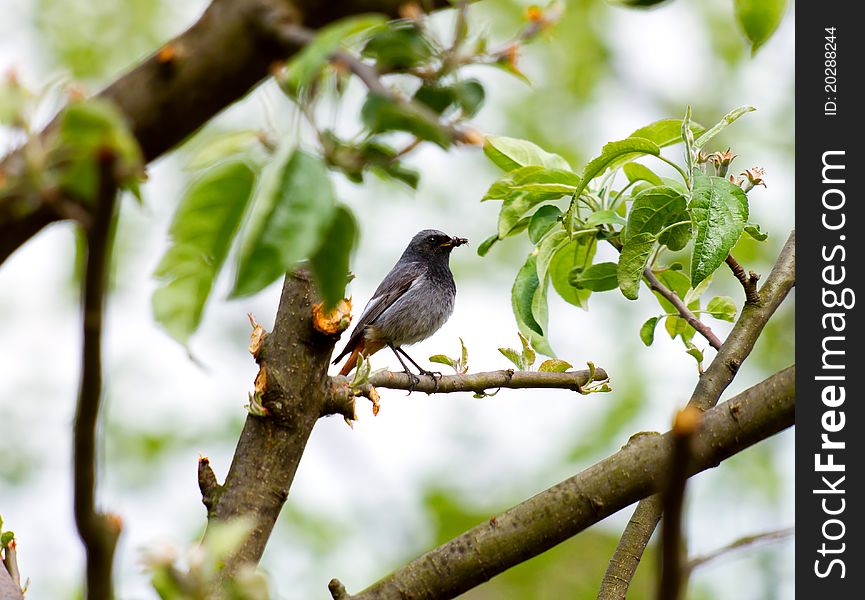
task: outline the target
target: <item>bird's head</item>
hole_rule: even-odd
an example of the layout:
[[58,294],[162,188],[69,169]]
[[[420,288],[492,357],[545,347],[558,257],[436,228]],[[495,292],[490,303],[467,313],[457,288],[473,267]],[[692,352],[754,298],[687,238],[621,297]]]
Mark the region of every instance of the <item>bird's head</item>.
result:
[[424,257],[445,256],[449,255],[453,248],[469,243],[467,239],[458,237],[451,237],[439,230],[427,229],[416,234],[411,241],[407,249],[408,253]]

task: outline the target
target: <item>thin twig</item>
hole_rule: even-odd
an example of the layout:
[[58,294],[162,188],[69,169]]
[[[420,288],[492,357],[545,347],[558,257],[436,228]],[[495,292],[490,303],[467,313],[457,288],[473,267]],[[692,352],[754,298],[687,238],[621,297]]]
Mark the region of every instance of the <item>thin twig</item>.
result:
[[693,313],[676,293],[667,288],[664,284],[660,282],[651,269],[647,267],[644,271],[643,275],[650,288],[657,292],[671,303],[676,309],[679,314],[686,322],[706,339],[712,347],[717,350],[721,348],[722,343],[709,326],[703,322]]
[[730,552],[742,549],[759,544],[779,541],[791,536],[796,532],[794,527],[787,528],[760,533],[742,537],[724,546],[706,554],[697,556],[688,561],[686,568],[689,573],[711,561],[712,561]]
[[757,305],[760,301],[760,295],[757,289],[757,283],[760,275],[753,271],[747,274],[739,262],[729,253],[725,261],[742,285],[746,296],[746,302]]
[[87,253],[82,296],[82,319],[83,341],[80,388],[74,424],[73,459],[74,481],[74,514],[76,526],[86,551],[86,592],[88,600],[106,600],[112,597],[112,567],[114,550],[120,531],[120,520],[115,516],[98,512],[95,503],[96,471],[96,432],[102,395],[101,342],[110,255],[112,222],[114,218],[117,188],[113,173],[115,157],[107,152],[100,156],[100,184],[97,205],[90,228],[86,231]]

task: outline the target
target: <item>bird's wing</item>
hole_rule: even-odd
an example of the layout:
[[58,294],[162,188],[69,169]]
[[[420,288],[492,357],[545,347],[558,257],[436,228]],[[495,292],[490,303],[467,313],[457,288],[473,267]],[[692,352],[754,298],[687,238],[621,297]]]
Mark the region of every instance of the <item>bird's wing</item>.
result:
[[426,273],[426,268],[421,263],[411,262],[409,263],[398,263],[382,281],[367,304],[357,322],[348,342],[340,354],[334,359],[333,364],[339,362],[343,357],[354,349],[363,337],[365,328],[374,323],[377,318],[407,292],[418,279]]

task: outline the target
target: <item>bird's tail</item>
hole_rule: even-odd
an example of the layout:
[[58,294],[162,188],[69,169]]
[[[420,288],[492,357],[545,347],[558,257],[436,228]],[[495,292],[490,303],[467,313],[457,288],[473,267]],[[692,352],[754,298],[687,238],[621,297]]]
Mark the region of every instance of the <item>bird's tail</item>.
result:
[[340,371],[340,375],[346,376],[357,364],[360,355],[364,355],[364,358],[370,356],[381,349],[386,345],[382,342],[368,342],[364,339],[361,339],[355,348],[354,348]]

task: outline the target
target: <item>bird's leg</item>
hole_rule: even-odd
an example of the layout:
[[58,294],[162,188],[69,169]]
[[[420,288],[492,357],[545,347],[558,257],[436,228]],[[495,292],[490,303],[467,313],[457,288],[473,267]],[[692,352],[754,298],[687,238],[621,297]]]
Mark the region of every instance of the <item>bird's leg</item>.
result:
[[[411,383],[409,388],[409,392],[413,391],[415,386],[419,383],[419,378],[412,372],[411,372],[402,359],[398,351],[399,349],[388,342],[387,346],[388,345],[394,353],[403,368],[405,373],[409,376]],[[417,368],[417,364],[409,358],[409,359]]]
[[434,391],[438,391],[438,385],[439,381],[443,376],[441,372],[435,372],[426,370],[421,367],[405,352],[405,350],[400,347],[396,347],[394,350],[400,353],[406,358],[418,369],[421,374],[432,378],[434,382]]

